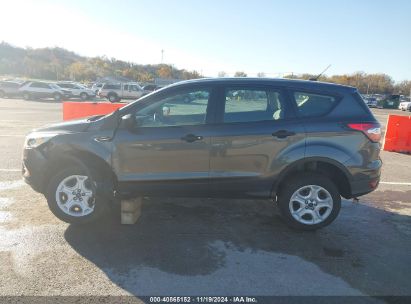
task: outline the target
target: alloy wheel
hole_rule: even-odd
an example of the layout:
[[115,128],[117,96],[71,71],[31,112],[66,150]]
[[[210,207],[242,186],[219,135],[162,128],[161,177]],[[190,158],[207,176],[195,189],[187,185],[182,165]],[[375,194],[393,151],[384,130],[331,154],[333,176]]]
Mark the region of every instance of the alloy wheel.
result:
[[62,180],[59,184],[56,190],[56,201],[58,206],[65,214],[76,217],[80,217],[85,216],[90,214],[94,211],[95,203],[94,193],[93,193],[91,181],[87,176],[81,175],[71,175]]
[[299,222],[303,224],[309,225],[313,225],[318,224],[324,221],[328,218],[331,213],[333,209],[333,199],[330,193],[324,188],[320,186],[316,185],[307,185],[300,188],[293,193],[289,202],[289,207],[292,217]]

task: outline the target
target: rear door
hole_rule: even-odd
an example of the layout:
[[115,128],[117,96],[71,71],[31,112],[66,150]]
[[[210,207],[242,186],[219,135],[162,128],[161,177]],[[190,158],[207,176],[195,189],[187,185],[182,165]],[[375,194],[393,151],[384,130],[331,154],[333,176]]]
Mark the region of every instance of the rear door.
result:
[[123,89],[121,97],[126,99],[131,97],[131,86],[128,84],[124,84],[122,87]]
[[217,122],[213,127],[211,143],[210,172],[210,184],[211,194],[217,196],[244,197],[269,197],[275,180],[281,170],[293,160],[304,157],[305,135],[303,127],[295,118],[293,109],[289,102],[286,91],[280,88],[264,86],[236,85],[234,86],[225,86],[220,89],[220,98],[218,114],[216,118]]

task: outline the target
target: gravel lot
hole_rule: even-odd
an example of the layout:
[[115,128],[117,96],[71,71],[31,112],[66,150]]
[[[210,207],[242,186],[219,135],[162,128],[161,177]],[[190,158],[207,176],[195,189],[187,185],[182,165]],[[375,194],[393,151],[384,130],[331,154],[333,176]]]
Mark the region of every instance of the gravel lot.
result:
[[[52,102],[0,99],[0,295],[103,295],[133,295],[137,296],[164,295],[353,295],[385,296],[390,295],[411,295],[411,155],[382,152],[384,165],[381,185],[377,191],[361,198],[359,204],[344,200],[339,218],[329,227],[313,233],[291,231],[283,223],[269,201],[215,200],[205,199],[147,199],[144,204],[142,216],[137,224],[132,226],[119,226],[117,217],[108,218],[102,223],[79,228],[60,222],[50,212],[43,197],[21,181],[20,164],[24,137],[31,129],[62,119],[61,104]],[[375,110],[376,118],[385,126],[388,113],[404,115],[411,114],[395,110]]]

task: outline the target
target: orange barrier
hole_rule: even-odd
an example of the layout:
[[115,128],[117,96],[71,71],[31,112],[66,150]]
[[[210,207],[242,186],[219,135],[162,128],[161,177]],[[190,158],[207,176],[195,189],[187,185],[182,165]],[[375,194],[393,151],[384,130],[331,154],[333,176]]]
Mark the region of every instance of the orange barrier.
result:
[[389,115],[388,119],[386,132],[384,141],[383,148],[386,151],[411,153],[411,116]]
[[82,118],[91,116],[96,115],[104,115],[108,114],[127,104],[122,103],[116,103],[98,102],[100,103],[92,102],[63,102],[63,120],[68,120]]

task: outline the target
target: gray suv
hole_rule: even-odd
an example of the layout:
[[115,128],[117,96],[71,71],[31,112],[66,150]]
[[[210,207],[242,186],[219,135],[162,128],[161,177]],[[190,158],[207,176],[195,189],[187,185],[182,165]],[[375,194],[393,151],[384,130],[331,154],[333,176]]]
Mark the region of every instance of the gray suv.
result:
[[[329,224],[338,216],[341,204],[341,196],[348,199],[371,192],[378,186],[382,163],[379,157],[381,132],[380,126],[355,88],[327,83],[279,79],[219,78],[188,81],[169,86],[146,96],[108,115],[61,123],[35,130],[27,136],[24,149],[23,177],[35,190],[44,194],[53,213],[62,220],[71,223],[82,223],[99,218],[121,199],[144,196],[207,197],[270,199],[278,205],[285,222],[293,228],[313,230]],[[184,100],[188,93],[193,99],[188,103]]]

